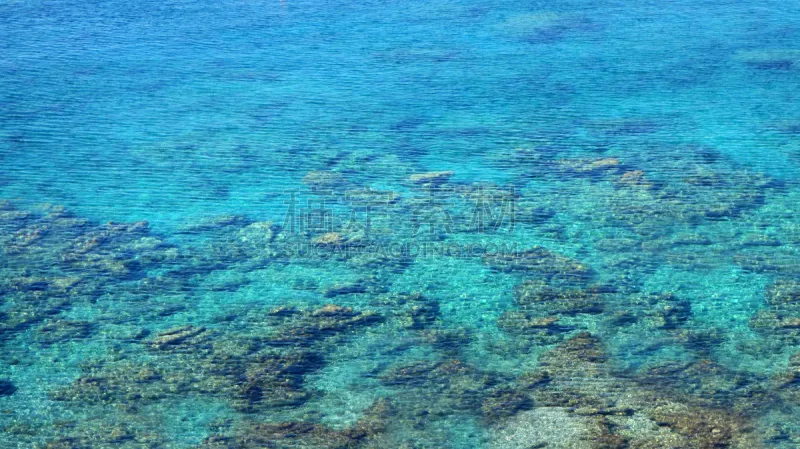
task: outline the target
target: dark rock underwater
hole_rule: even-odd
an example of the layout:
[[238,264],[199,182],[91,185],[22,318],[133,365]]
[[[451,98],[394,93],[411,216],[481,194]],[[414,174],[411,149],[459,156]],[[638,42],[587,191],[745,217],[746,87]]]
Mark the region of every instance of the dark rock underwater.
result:
[[367,1],[11,0],[0,3],[0,276],[0,449],[793,449],[800,446],[800,46],[800,0],[551,1],[487,0]]
[[[68,419],[38,420],[8,408],[3,431],[16,439],[47,448],[116,447],[174,447],[162,418],[186,402],[215,404],[196,447],[307,447],[312,448],[447,447],[451,426],[469,424],[488,447],[663,448],[750,448],[795,440],[794,428],[779,416],[791,416],[797,385],[794,355],[785,369],[776,361],[771,375],[732,367],[724,352],[792,354],[800,319],[800,296],[793,254],[775,251],[783,246],[753,235],[729,234],[725,241],[693,229],[708,229],[731,220],[746,220],[747,214],[786,194],[780,182],[715,164],[672,182],[652,179],[617,160],[561,160],[531,163],[526,169],[560,174],[553,182],[572,186],[574,176],[602,195],[604,219],[612,229],[625,229],[626,239],[598,236],[594,244],[603,255],[592,264],[541,246],[455,255],[446,251],[431,256],[375,251],[377,241],[411,236],[432,241],[507,235],[500,229],[456,228],[451,236],[394,228],[395,235],[378,234],[348,222],[338,229],[290,231],[291,223],[255,222],[244,216],[221,216],[184,226],[181,245],[151,230],[147,222],[97,224],[51,204],[26,209],[4,201],[0,215],[3,251],[0,328],[6,363],[25,372],[37,358],[47,358],[65,374],[51,384],[31,385],[21,375],[2,382],[2,396],[36,398]],[[641,282],[661,264],[707,271],[727,263],[775,279],[763,289],[763,303],[747,321],[753,337],[739,338],[727,329],[705,325],[680,291],[651,291]],[[464,327],[446,319],[448,306],[431,291],[397,291],[399,280],[416,266],[449,260],[484,268],[485,276],[515,282],[513,301],[496,316],[496,323]],[[427,195],[457,195],[540,206],[537,198],[508,186],[453,183],[449,174],[410,174],[407,193],[393,192],[377,202],[358,185],[354,198],[382,208],[387,220],[401,225]],[[202,296],[207,290],[222,298],[246,287],[255,273],[268,273],[297,295],[204,310]],[[352,368],[349,380],[360,387],[371,400],[341,423],[330,421],[339,412],[326,401],[325,374]],[[342,280],[281,274],[281,270],[299,266],[307,270],[348,271]],[[350,182],[333,167],[329,173],[315,172],[303,181],[310,185]],[[450,217],[469,216],[471,203],[448,209]],[[292,250],[298,242],[319,250],[313,257]],[[61,359],[77,345],[93,346],[76,358]],[[226,281],[211,289],[207,280],[224,274]],[[556,220],[559,203],[547,200]]]

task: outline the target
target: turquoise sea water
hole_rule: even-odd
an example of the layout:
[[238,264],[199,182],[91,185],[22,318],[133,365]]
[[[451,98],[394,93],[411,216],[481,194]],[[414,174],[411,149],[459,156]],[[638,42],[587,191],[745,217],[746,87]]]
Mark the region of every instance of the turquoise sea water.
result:
[[0,6],[0,448],[682,448],[794,448],[800,446],[800,122],[800,1],[485,2],[188,1],[12,1]]

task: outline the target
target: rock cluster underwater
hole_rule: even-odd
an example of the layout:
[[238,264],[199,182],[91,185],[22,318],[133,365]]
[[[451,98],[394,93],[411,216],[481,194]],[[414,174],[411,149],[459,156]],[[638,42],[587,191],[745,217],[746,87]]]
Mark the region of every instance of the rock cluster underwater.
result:
[[[443,448],[466,444],[494,448],[728,448],[793,447],[800,439],[795,403],[800,393],[800,282],[795,244],[800,243],[800,230],[788,219],[794,194],[785,184],[695,149],[684,149],[681,158],[551,158],[545,147],[509,151],[517,178],[508,185],[464,181],[453,171],[399,174],[395,191],[360,185],[338,164],[308,173],[302,181],[315,206],[295,211],[282,221],[260,222],[238,214],[190,222],[170,236],[157,233],[146,223],[96,223],[55,205],[25,206],[6,201],[0,204],[0,341],[7,379],[0,381],[3,434],[19,443],[42,448],[140,447],[247,448]],[[759,295],[757,304],[730,304],[709,285],[690,285],[713,275],[732,276],[752,280]],[[408,242],[473,246],[469,252],[440,251],[429,254],[374,250]],[[374,220],[324,220],[335,206],[347,211],[368,210]],[[546,195],[529,188],[531,179],[548,184]],[[578,219],[591,225],[573,230],[563,223]],[[483,299],[473,293],[480,287],[495,288]],[[294,251],[303,244],[318,251],[310,254]],[[476,206],[489,213],[476,223]],[[776,232],[762,232],[769,219]],[[310,226],[317,215],[324,225]]]

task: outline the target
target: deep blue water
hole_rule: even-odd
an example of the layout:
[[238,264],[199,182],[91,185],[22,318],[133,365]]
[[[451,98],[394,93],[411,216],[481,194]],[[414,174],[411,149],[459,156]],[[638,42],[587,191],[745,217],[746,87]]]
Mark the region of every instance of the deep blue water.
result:
[[15,1],[0,3],[0,428],[2,448],[633,448],[795,448],[800,442],[800,219],[800,1],[737,1],[374,2],[306,1]]

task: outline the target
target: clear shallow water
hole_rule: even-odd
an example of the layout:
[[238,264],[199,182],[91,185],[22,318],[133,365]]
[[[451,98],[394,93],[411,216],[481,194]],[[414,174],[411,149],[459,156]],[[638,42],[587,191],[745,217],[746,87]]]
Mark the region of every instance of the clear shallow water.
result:
[[4,247],[0,271],[2,353],[0,403],[3,447],[289,447],[616,448],[797,447],[800,433],[796,404],[800,315],[798,189],[800,6],[797,2],[567,2],[521,5],[517,2],[287,2],[251,2],[6,2],[1,6],[0,127],[0,238]]

